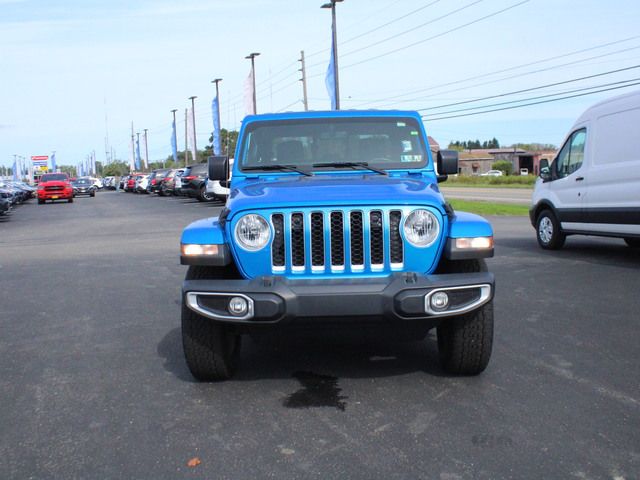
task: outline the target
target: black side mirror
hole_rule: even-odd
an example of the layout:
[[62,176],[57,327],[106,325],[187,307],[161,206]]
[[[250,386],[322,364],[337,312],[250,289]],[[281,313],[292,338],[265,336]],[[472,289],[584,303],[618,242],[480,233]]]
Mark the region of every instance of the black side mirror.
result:
[[208,176],[210,180],[215,181],[226,181],[229,177],[229,160],[228,156],[212,156],[208,158]]
[[540,172],[539,176],[543,181],[544,182],[550,181],[552,178],[551,171],[549,165],[549,163],[547,159],[541,159],[539,164]]
[[454,150],[439,150],[437,154],[437,169],[438,177],[437,175],[438,182],[442,182],[446,181],[449,174],[458,174],[458,152]]

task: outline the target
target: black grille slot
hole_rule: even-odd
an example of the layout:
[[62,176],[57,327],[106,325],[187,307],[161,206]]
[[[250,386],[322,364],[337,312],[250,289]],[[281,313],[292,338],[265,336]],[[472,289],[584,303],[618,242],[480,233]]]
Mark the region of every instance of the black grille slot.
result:
[[324,266],[324,227],[323,214],[320,212],[315,212],[311,214],[311,246],[312,266]]
[[391,263],[399,264],[403,262],[403,245],[400,233],[400,226],[402,215],[402,211],[391,211],[389,220],[390,228],[390,259]]
[[275,214],[272,216],[272,220],[274,231],[274,238],[272,244],[272,258],[273,266],[278,267],[285,267],[285,251],[284,228],[284,218],[282,214]]
[[382,212],[378,210],[370,211],[370,235],[371,263],[375,265],[384,263],[384,251],[383,228],[383,221]]
[[330,234],[331,244],[331,266],[344,266],[344,233],[343,216],[342,212],[332,212],[330,216],[331,226]]
[[351,212],[350,217],[350,232],[351,254],[351,264],[359,266],[364,264],[363,226],[363,217],[362,212]]
[[302,213],[295,213],[291,215],[291,249],[292,263],[293,267],[305,267],[304,235],[304,219]]

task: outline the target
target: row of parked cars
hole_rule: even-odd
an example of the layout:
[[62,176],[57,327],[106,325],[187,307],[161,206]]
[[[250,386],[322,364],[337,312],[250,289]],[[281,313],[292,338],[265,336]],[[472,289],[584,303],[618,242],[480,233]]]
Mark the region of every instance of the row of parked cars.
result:
[[147,194],[155,193],[161,196],[179,195],[194,198],[202,202],[208,202],[216,200],[226,200],[229,193],[227,182],[209,181],[207,174],[208,170],[206,162],[176,169],[165,168],[154,170],[150,173],[134,173],[122,177],[117,186],[113,183],[105,184],[106,188],[119,189],[125,192]]
[[12,211],[14,207],[23,203],[30,199],[35,197],[37,189],[23,182],[17,181],[10,181],[0,180],[0,216],[8,215]]

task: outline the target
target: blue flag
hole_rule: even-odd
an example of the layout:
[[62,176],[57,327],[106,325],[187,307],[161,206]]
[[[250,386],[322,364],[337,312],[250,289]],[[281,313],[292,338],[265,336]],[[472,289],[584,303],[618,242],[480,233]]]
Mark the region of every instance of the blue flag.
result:
[[337,106],[336,94],[335,83],[335,65],[333,35],[332,36],[332,43],[331,54],[329,63],[325,79],[325,84],[331,103],[331,110],[336,110]]
[[13,165],[12,168],[13,181],[18,181],[18,169],[17,164],[15,158],[14,159]]
[[53,172],[56,172],[57,166],[56,167],[55,151],[51,156],[51,168]]
[[178,161],[177,146],[176,124],[174,119],[172,123],[172,133],[171,140],[172,154],[174,162],[177,164]]
[[212,102],[213,124],[214,128],[213,133],[213,149],[214,155],[221,155],[221,136],[219,120],[219,100],[217,94]]
[[138,172],[140,170],[141,166],[140,147],[139,142],[139,138],[140,137],[136,138],[136,143],[135,162],[135,168]]

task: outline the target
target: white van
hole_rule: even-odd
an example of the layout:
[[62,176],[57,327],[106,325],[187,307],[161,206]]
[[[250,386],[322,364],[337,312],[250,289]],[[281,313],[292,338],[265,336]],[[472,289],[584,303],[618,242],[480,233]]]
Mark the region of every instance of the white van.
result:
[[540,164],[540,176],[535,185],[530,212],[531,223],[535,228],[539,245],[546,249],[557,249],[562,247],[567,235],[577,234],[607,236],[623,238],[630,247],[640,247],[640,90],[601,102],[588,109],[575,123],[557,156],[550,165]]

